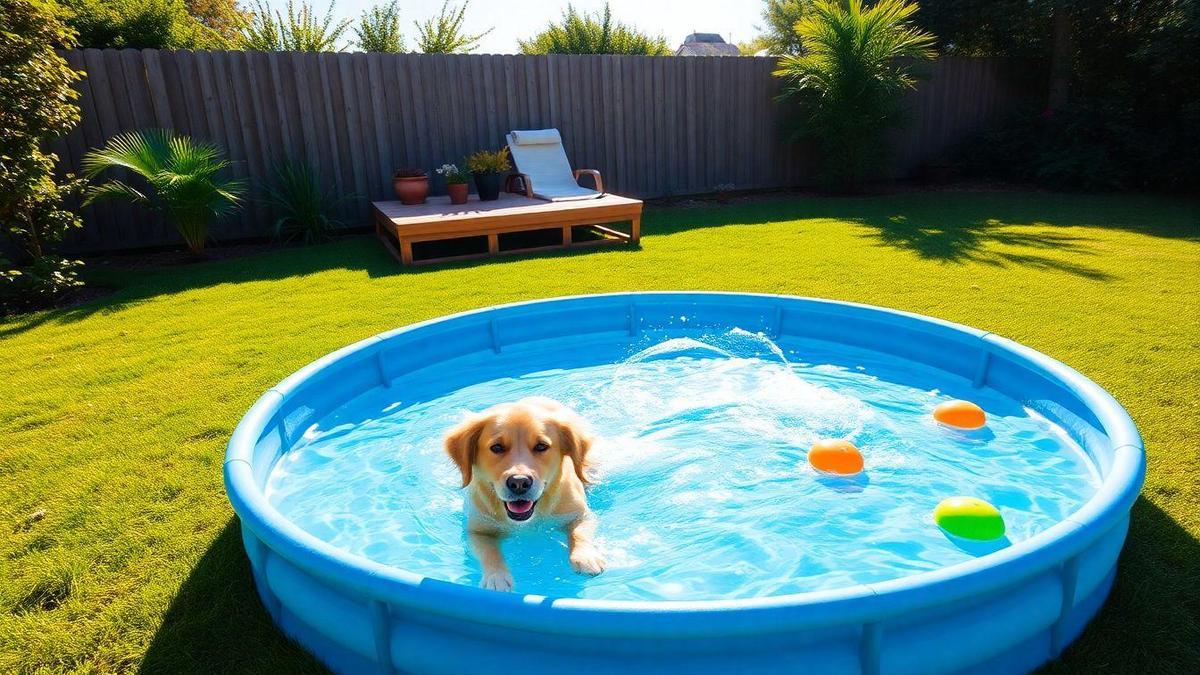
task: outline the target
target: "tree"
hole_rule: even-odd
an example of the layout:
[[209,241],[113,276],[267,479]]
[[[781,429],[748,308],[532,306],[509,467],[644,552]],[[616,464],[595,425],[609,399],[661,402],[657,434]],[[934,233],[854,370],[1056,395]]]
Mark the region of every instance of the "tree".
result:
[[335,22],[333,15],[336,0],[331,0],[323,17],[318,18],[313,6],[302,0],[298,10],[292,0],[288,0],[285,16],[282,12],[274,11],[262,0],[256,0],[254,10],[250,12],[250,19],[242,25],[240,42],[243,49],[255,51],[285,51],[320,52],[341,51],[340,42],[352,23],[350,18]]
[[915,27],[910,20],[918,7],[903,0],[880,0],[871,7],[864,7],[863,0],[817,0],[795,28],[804,46],[804,53],[782,57],[776,75],[784,79],[784,97],[796,97],[802,101],[800,134],[816,138],[824,151],[822,159],[825,178],[834,187],[852,190],[873,169],[879,166],[887,148],[886,133],[900,122],[903,92],[916,86],[911,67],[899,59],[932,59],[936,37]]
[[469,53],[475,49],[482,38],[491,32],[490,28],[482,33],[475,35],[466,34],[463,29],[466,11],[469,5],[469,0],[465,0],[461,7],[450,7],[449,0],[445,1],[438,16],[429,18],[424,24],[413,22],[418,32],[417,43],[420,51],[427,54]]
[[1039,56],[1046,52],[1050,36],[1048,28],[1052,0],[923,0],[913,20],[922,28],[937,35],[939,52],[952,55],[981,57],[1002,56],[1025,58]]
[[78,283],[75,270],[79,263],[57,256],[52,250],[69,232],[82,226],[77,216],[62,207],[62,199],[79,185],[70,174],[58,182],[53,175],[58,156],[42,150],[49,142],[67,133],[79,120],[78,95],[72,85],[81,77],[54,51],[54,45],[73,45],[73,34],[56,4],[42,0],[5,0],[0,3],[0,227],[18,255],[14,264],[0,259],[0,306],[44,304]]
[[813,0],[766,0],[762,16],[765,26],[755,27],[763,33],[754,41],[761,45],[755,52],[764,48],[772,55],[800,54],[803,50],[800,38],[796,31],[796,25],[808,12],[813,4]]
[[230,165],[216,145],[195,142],[187,136],[175,136],[171,131],[155,129],[122,134],[110,139],[104,147],[85,153],[82,163],[85,176],[91,179],[112,168],[122,168],[139,177],[149,190],[142,189],[118,179],[88,188],[85,203],[112,198],[121,199],[156,210],[178,230],[193,254],[200,254],[206,243],[210,226],[217,219],[234,211],[240,204],[246,187],[241,181],[218,178],[218,174]]
[[765,37],[760,35],[750,40],[737,43],[738,50],[741,56],[753,56],[764,51],[770,54],[770,46]]
[[1200,69],[1200,2],[1190,0],[923,0],[915,22],[940,36],[939,51],[955,55],[1015,58],[1023,82],[1029,83],[1036,104],[1010,117],[962,148],[964,161],[985,176],[1034,180],[1057,187],[1200,189],[1200,153],[1188,150],[1200,144],[1200,80],[1195,75]]
[[651,36],[612,19],[610,7],[607,2],[602,11],[593,14],[579,13],[569,3],[559,23],[550,22],[544,30],[527,40],[518,40],[522,54],[621,54],[663,56],[671,53],[664,38],[660,36]]
[[[77,44],[82,47],[101,48],[222,49],[231,46],[229,38],[235,34],[238,17],[235,0],[149,0],[63,0],[69,12],[67,22],[77,31]],[[192,14],[193,5],[200,14]]]
[[248,12],[243,11],[238,4],[238,0],[186,0],[187,11],[199,23],[221,39],[226,46],[236,45],[240,34],[240,28],[249,17]]
[[371,52],[400,53],[405,51],[405,46],[400,28],[399,18],[400,14],[397,0],[393,0],[385,5],[375,5],[370,10],[364,11],[355,30],[358,46],[362,51]]

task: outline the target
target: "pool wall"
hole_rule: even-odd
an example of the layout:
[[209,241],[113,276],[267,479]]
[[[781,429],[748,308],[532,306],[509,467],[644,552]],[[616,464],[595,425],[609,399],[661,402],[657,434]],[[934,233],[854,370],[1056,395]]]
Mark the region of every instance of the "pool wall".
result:
[[[1144,449],[1131,419],[1112,397],[1078,372],[1038,352],[986,332],[917,315],[849,303],[781,296],[716,293],[636,293],[573,297],[500,306],[421,323],[371,337],[311,363],[263,395],[244,417],[231,438],[224,470],[229,497],[239,518],[259,597],[280,628],[338,673],[474,673],[511,666],[530,673],[580,667],[592,672],[777,672],[872,673],[1025,672],[1057,656],[1082,630],[1107,597],[1144,473]],[[1030,539],[959,565],[884,582],[788,596],[710,602],[621,602],[500,593],[427,578],[344,552],[299,529],[268,504],[262,489],[273,465],[311,425],[352,398],[376,387],[403,388],[405,375],[470,352],[501,352],[519,343],[589,334],[626,338],[648,328],[679,328],[682,315],[689,329],[738,327],[768,335],[816,338],[891,354],[939,368],[1033,405],[1074,434],[1099,470],[1102,482],[1094,497],[1067,519]]]

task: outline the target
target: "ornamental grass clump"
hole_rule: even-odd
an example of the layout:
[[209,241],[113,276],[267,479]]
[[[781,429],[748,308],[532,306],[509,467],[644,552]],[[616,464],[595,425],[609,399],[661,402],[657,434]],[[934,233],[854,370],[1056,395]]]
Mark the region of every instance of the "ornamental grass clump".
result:
[[348,195],[338,197],[323,179],[318,169],[308,162],[300,159],[286,158],[274,164],[271,180],[265,185],[265,197],[262,202],[272,208],[278,215],[272,226],[272,234],[277,240],[284,241],[298,239],[307,244],[318,243],[330,239],[336,229],[344,224],[335,216],[337,207],[354,196]]

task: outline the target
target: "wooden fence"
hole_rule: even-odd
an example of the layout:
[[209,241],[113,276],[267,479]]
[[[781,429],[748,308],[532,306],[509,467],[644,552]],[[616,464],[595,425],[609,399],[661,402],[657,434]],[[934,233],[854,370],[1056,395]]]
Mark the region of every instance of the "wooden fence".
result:
[[[83,153],[122,131],[160,126],[220,144],[234,161],[232,172],[252,185],[250,206],[218,225],[214,236],[226,240],[264,235],[272,215],[255,201],[274,161],[286,155],[308,157],[338,194],[354,195],[344,203],[342,217],[349,226],[367,224],[369,201],[392,197],[391,172],[402,165],[431,169],[480,149],[497,149],[510,129],[558,127],[574,166],[601,170],[608,190],[645,198],[708,192],[721,183],[747,190],[812,184],[815,165],[811,149],[786,142],[786,109],[775,100],[779,84],[771,74],[776,62],[768,58],[585,56],[328,54],[87,49],[63,52],[70,65],[87,73],[79,85],[82,123],[55,147],[64,170],[77,170]],[[1005,75],[1005,64],[998,60],[946,58],[932,64],[929,77],[912,95],[910,125],[896,136],[895,173],[907,173],[1021,98]],[[178,242],[178,236],[157,217],[111,202],[82,209],[86,226],[71,243],[76,250],[116,250]]]

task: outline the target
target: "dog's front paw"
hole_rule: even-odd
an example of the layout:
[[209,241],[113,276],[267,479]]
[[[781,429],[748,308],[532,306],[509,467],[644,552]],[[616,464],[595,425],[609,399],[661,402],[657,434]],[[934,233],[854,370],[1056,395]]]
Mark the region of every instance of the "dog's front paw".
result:
[[513,576],[507,571],[498,571],[496,572],[485,572],[480,585],[485,589],[508,592],[513,590],[514,584]]
[[571,565],[575,572],[591,576],[597,575],[604,571],[605,567],[605,560],[597,550],[590,547],[573,550],[569,558]]

